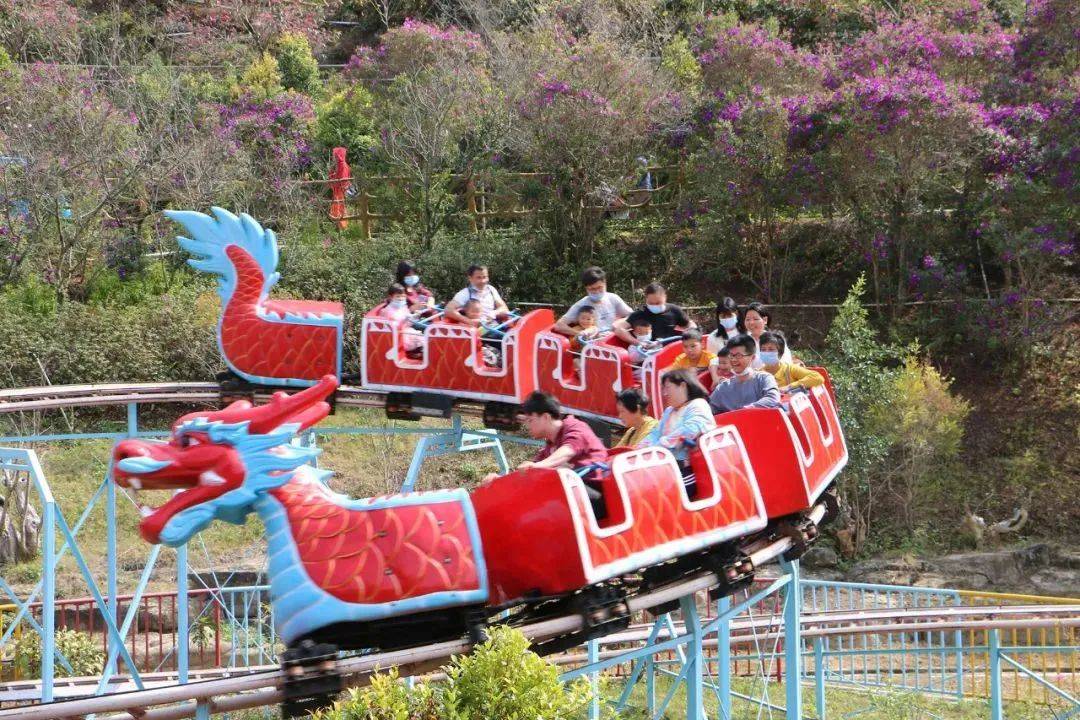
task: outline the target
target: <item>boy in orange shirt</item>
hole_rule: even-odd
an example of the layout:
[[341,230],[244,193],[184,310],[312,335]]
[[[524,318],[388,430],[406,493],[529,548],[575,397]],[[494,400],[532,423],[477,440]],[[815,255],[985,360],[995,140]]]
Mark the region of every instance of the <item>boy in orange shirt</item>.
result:
[[709,368],[715,361],[716,355],[705,350],[701,332],[696,329],[688,329],[681,335],[684,352],[676,357],[671,367],[673,369],[692,369],[701,370]]

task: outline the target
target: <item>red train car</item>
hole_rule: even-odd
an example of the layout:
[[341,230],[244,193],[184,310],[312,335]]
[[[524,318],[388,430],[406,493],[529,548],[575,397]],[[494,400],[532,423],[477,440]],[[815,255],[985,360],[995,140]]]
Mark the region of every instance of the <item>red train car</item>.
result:
[[533,595],[559,595],[760,531],[767,523],[766,511],[746,449],[734,425],[724,425],[704,435],[695,454],[698,477],[697,493],[690,498],[673,455],[664,448],[648,448],[612,455],[610,471],[602,480],[606,517],[598,521],[581,479],[570,470],[529,470],[511,473],[471,493],[489,572],[490,604]]
[[423,331],[423,340],[418,357],[409,357],[405,349],[403,328],[396,322],[379,317],[374,309],[364,317],[361,331],[362,385],[367,388],[399,392],[428,392],[475,400],[519,403],[536,388],[535,381],[534,358],[537,334],[554,322],[551,310],[543,309],[528,313],[507,330],[501,341],[501,362],[497,367],[485,362],[477,329],[471,326],[434,321]]
[[575,354],[571,352],[569,338],[548,329],[536,335],[535,370],[535,388],[554,395],[566,412],[618,423],[615,401],[616,394],[626,388],[642,386],[651,400],[651,413],[658,418],[664,407],[659,392],[659,378],[682,351],[681,343],[673,342],[645,360],[640,370],[640,380],[635,377],[625,345],[621,340],[611,337],[603,341],[587,344],[578,356],[581,363],[575,364]]
[[847,463],[848,453],[834,402],[826,386],[812,388],[809,393],[792,395],[789,399],[790,410],[745,408],[717,416],[717,421],[735,424],[747,447],[751,463],[755,469],[769,518],[774,519],[796,514],[812,506]]

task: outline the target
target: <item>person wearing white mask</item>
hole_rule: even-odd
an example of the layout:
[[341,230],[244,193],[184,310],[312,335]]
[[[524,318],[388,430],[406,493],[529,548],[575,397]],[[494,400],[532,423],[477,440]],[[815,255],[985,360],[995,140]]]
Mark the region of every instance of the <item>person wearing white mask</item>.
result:
[[610,331],[617,320],[628,317],[633,309],[618,295],[607,290],[606,273],[602,268],[593,266],[582,271],[581,280],[587,294],[572,305],[553,327],[553,331],[569,336],[575,336],[577,331],[573,326],[577,321],[578,314],[583,307],[592,307],[595,314],[596,324],[600,332]]
[[[747,334],[751,336],[755,343],[755,352],[760,349],[760,336],[770,328],[771,315],[765,305],[756,301],[748,304],[743,313],[741,324]],[[790,348],[786,346],[780,358],[781,362],[792,363],[793,359]],[[763,365],[760,356],[755,356],[753,364],[754,369],[762,369]]]
[[730,297],[724,297],[717,305],[715,310],[716,324],[716,329],[706,337],[706,350],[715,355],[726,346],[728,341],[740,334],[738,315],[738,307],[735,301]]
[[[632,316],[642,315],[647,318],[652,329],[651,340],[662,341],[668,338],[680,336],[687,329],[697,327],[681,307],[667,301],[666,289],[658,283],[652,283],[645,287],[645,306],[635,311]],[[613,324],[614,333],[629,345],[634,345],[638,342],[635,337],[628,318],[621,318]]]
[[416,314],[431,314],[435,308],[435,300],[434,295],[421,281],[416,265],[412,261],[404,260],[398,263],[395,276],[396,282],[405,288],[407,302],[411,311]]
[[756,356],[756,344],[753,337],[747,334],[742,334],[728,342],[728,356],[735,376],[718,384],[710,394],[709,403],[713,412],[717,414],[748,407],[753,408],[782,408],[777,380],[770,373],[753,369],[753,362]]
[[411,315],[405,289],[401,284],[395,283],[388,287],[385,303],[378,309],[378,316],[393,321],[397,323],[404,350],[409,354],[418,353],[423,343],[423,337],[410,323]]

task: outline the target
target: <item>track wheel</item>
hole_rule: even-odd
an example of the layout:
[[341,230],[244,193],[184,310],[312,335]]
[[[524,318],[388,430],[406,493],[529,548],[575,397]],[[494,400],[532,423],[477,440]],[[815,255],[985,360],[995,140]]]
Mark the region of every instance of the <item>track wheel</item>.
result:
[[282,718],[295,718],[308,717],[316,710],[330,707],[343,688],[342,678],[337,669],[337,647],[331,644],[317,643],[309,639],[285,651],[282,662],[285,678],[282,689],[285,697],[281,707]]

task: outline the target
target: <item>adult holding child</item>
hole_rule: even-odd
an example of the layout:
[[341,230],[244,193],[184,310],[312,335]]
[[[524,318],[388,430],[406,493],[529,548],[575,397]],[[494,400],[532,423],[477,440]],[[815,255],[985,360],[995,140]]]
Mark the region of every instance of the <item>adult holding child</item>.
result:
[[395,275],[395,282],[405,289],[406,298],[410,312],[416,314],[434,311],[436,302],[433,293],[422,283],[415,263],[408,260],[403,260],[398,263]]
[[610,331],[618,320],[628,317],[633,309],[616,293],[608,291],[606,273],[602,268],[594,266],[585,269],[581,276],[581,282],[587,295],[574,303],[552,328],[557,332],[569,336],[575,336],[578,331],[573,327],[578,321],[579,313],[586,307],[592,308],[596,324],[600,332]]
[[[446,306],[445,313],[448,319],[460,323],[479,327],[484,324],[491,324],[504,321],[511,314],[508,307],[498,291],[490,282],[488,266],[474,264],[470,266],[467,272],[469,285],[458,292]],[[471,300],[476,300],[480,307],[480,317],[467,317],[460,311]]]
[[631,313],[630,317],[621,318],[614,323],[613,329],[617,336],[630,345],[635,345],[639,342],[632,330],[632,320],[640,318],[648,322],[652,330],[650,340],[655,341],[662,341],[668,338],[679,337],[686,330],[697,326],[680,306],[667,301],[666,289],[659,283],[651,283],[645,289],[645,305]]

